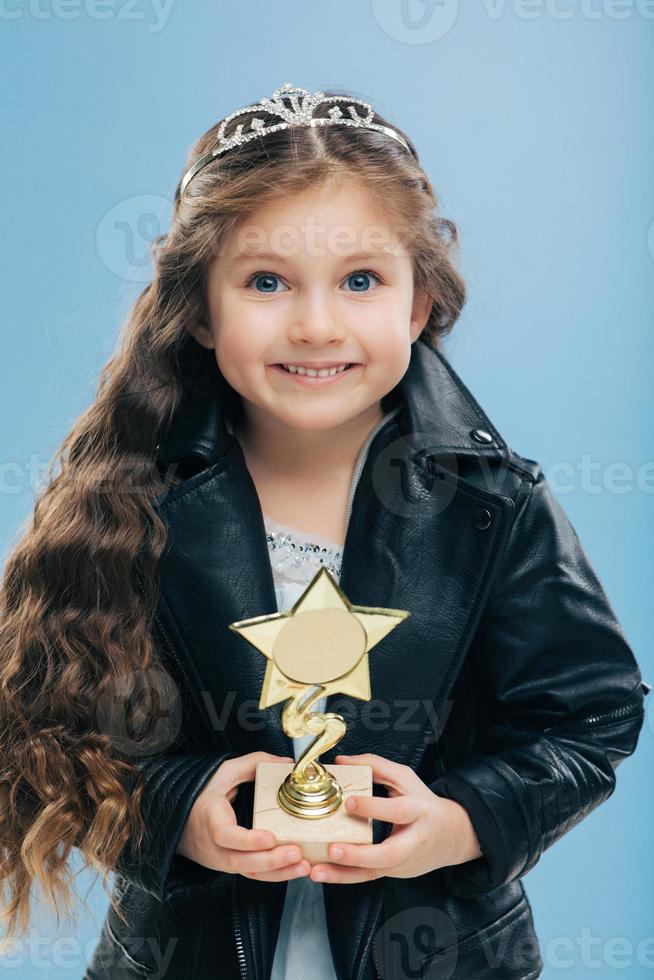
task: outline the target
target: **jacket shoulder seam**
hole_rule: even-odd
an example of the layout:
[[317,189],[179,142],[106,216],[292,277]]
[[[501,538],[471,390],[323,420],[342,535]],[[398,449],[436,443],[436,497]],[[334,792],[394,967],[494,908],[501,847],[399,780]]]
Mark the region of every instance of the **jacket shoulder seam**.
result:
[[540,472],[540,467],[536,473],[526,467],[515,461],[515,455],[506,458],[506,464],[508,468],[516,473],[523,478],[523,482],[532,486],[537,482]]
[[522,477],[525,482],[532,485],[536,483],[544,477],[540,461],[523,456],[511,447],[507,446],[507,454],[505,460],[505,465],[510,469]]

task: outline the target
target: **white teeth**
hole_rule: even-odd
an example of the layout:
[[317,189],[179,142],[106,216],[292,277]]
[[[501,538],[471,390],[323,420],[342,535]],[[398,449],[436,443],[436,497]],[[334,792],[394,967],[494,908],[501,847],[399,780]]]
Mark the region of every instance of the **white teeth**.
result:
[[349,365],[345,364],[339,367],[318,370],[287,364],[283,364],[282,367],[291,373],[297,373],[313,377],[322,377],[333,376],[338,373],[342,373]]

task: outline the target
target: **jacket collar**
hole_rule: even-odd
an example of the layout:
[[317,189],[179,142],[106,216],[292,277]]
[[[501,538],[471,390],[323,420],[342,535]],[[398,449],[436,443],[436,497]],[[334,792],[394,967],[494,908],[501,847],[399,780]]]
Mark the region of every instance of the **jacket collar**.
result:
[[[406,372],[396,387],[383,400],[388,408],[399,399],[402,407],[397,420],[401,433],[410,439],[414,450],[427,454],[466,456],[505,457],[510,453],[508,446],[440,350],[434,348],[420,337],[412,346],[410,362]],[[177,413],[173,428],[158,446],[158,459],[166,465],[190,455],[200,456],[211,466],[223,457],[229,447],[231,437],[225,424],[224,393],[219,385],[208,398],[186,397]]]

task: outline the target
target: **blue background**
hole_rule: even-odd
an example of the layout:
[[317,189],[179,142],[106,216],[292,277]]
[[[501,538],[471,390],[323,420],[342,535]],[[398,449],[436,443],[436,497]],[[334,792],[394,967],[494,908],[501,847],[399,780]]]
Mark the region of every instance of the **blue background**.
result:
[[[467,1],[328,3],[174,1],[158,12],[151,0],[108,0],[99,13],[90,0],[3,0],[0,4],[3,85],[3,296],[0,532],[3,558],[17,539],[54,450],[94,394],[98,372],[112,352],[121,323],[149,274],[148,240],[167,228],[173,191],[189,145],[218,118],[290,81],[308,89],[339,87],[369,101],[413,136],[446,215],[456,222],[461,235],[460,265],[469,289],[469,302],[444,350],[505,438],[519,453],[540,460],[609,594],[648,681],[654,682],[651,605],[653,466],[652,321],[654,282],[653,98],[654,4],[627,0]],[[544,854],[525,879],[546,964],[544,977],[646,977],[654,970],[654,939],[651,831],[654,712],[651,696],[637,752],[620,767],[615,794]],[[95,876],[83,872],[77,890],[90,904],[73,929],[56,930],[42,900],[36,900],[31,943],[0,961],[0,970],[22,977],[79,977],[95,943],[107,901]]]

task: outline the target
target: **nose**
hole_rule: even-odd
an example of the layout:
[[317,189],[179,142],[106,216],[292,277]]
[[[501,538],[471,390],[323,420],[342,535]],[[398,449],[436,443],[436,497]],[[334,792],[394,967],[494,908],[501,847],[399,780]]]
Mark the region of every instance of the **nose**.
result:
[[294,310],[294,314],[288,330],[289,340],[293,343],[303,343],[312,344],[316,347],[343,342],[348,332],[336,312],[330,304],[323,291],[319,290],[313,290],[300,299]]

